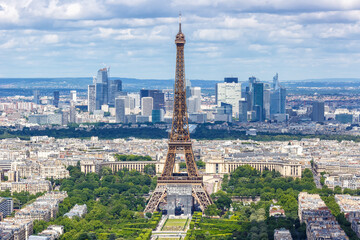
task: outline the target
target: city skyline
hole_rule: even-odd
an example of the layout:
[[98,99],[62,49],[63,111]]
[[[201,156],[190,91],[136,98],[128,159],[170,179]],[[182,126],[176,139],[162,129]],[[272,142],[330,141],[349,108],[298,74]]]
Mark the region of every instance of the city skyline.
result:
[[[306,94],[300,82],[290,82],[295,91],[287,96],[287,89],[276,72],[272,82],[265,82],[253,76],[245,83],[240,83],[238,77],[224,77],[224,82],[200,81],[215,84],[215,94],[208,88],[196,87],[185,76],[185,38],[180,20],[175,40],[176,50],[175,76],[173,90],[141,88],[131,94],[121,79],[110,79],[108,67],[100,68],[88,88],[88,96],[74,89],[50,89],[50,81],[44,84],[52,94],[41,95],[41,89],[33,89],[33,96],[0,96],[0,240],[144,239],[270,239],[278,240],[309,239],[359,240],[360,236],[360,96],[355,81],[349,84],[356,94],[347,94],[340,89],[348,90],[345,82],[330,87],[330,82],[321,84],[320,88],[332,89],[336,94],[314,94],[314,89],[320,90],[313,82],[309,83],[311,94]],[[19,79],[3,79],[10,86]],[[21,89],[32,80],[25,78]],[[142,88],[150,81],[143,81]]]
[[278,71],[281,80],[294,80],[314,78],[350,78],[359,76],[357,68],[360,46],[356,39],[360,31],[359,18],[360,1],[304,1],[300,3],[293,1],[255,2],[237,3],[237,1],[202,1],[198,2],[182,1],[95,1],[83,1],[57,1],[53,0],[35,1],[20,1],[0,2],[1,35],[0,40],[0,47],[3,57],[0,77],[79,77],[92,76],[97,69],[106,66],[111,66],[111,76],[124,77],[163,79],[173,78],[174,46],[172,42],[178,20],[179,9],[183,16],[183,30],[188,40],[186,54],[186,78],[195,79],[219,80],[228,75],[244,80],[253,75],[263,80],[268,80]]

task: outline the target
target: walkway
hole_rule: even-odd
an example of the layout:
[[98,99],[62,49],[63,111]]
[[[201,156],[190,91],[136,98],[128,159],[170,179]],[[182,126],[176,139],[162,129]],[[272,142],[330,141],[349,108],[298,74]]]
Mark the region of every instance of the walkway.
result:
[[[163,216],[163,217],[160,221],[157,227],[152,233],[151,240],[156,240],[166,239],[170,240],[180,239],[184,239],[189,228],[191,217],[184,216],[174,217]],[[176,222],[176,220],[180,220],[182,219],[187,219],[185,223],[185,227],[184,228],[184,223],[180,224],[183,226],[181,226],[175,223],[169,224],[168,220],[169,221]],[[169,225],[165,228],[171,228],[173,225],[174,229],[178,228],[180,228],[183,230],[179,230],[177,231],[172,229],[170,230],[165,231],[163,230],[165,225]]]

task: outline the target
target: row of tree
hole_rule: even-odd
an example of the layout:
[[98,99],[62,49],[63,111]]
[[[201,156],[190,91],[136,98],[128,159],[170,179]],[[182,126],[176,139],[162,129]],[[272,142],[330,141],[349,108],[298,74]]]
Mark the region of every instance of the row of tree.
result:
[[[30,130],[29,128],[25,128],[22,130],[15,130],[9,131],[10,129],[4,127],[0,129],[0,139],[3,138],[18,137],[22,139],[28,139],[32,136],[46,136],[58,138],[89,138],[93,136],[98,136],[99,138],[106,139],[125,138],[132,137],[148,139],[162,139],[168,137],[168,132],[164,129],[154,128],[156,127],[136,128],[120,127],[116,126],[106,127],[102,124],[95,124],[93,128],[89,129],[79,129],[77,124],[75,124],[63,129],[52,129],[52,128],[41,130]],[[204,140],[221,139],[236,139],[262,141],[281,141],[300,140],[304,138],[319,138],[323,140],[336,140],[340,141],[344,140],[351,141],[360,142],[360,136],[345,135],[305,134],[293,134],[271,133],[264,133],[260,132],[255,136],[246,135],[246,131],[236,131],[230,128],[229,130],[222,130],[208,128],[212,124],[206,123],[208,124],[199,124],[196,129],[190,136],[194,139]]]
[[153,160],[150,156],[146,155],[147,156],[131,155],[115,154],[114,157],[115,157],[117,161],[153,161]]

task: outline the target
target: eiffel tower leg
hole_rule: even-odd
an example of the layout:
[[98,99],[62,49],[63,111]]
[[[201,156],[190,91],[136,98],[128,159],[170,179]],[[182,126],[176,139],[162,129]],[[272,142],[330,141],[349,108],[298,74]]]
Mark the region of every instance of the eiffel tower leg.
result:
[[197,167],[195,161],[193,152],[192,147],[191,145],[187,145],[184,147],[186,163],[187,171],[189,176],[199,176]]
[[165,185],[157,185],[157,186],[152,195],[144,211],[144,212],[148,212],[152,213],[156,211],[160,203],[161,202],[163,201],[167,194],[166,187]]
[[204,212],[207,207],[213,203],[210,197],[205,189],[203,185],[193,185],[192,194],[194,198],[198,203],[199,204],[202,211]]
[[171,176],[173,172],[175,161],[176,150],[176,146],[169,145],[167,156],[163,171],[162,176]]

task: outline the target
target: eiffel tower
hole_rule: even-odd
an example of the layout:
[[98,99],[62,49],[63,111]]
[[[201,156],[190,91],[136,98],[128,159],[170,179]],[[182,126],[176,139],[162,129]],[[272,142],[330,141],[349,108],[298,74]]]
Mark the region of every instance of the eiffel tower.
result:
[[[169,186],[173,188],[191,186],[192,190],[191,194],[193,198],[199,205],[203,212],[208,205],[212,204],[212,201],[209,195],[204,188],[202,175],[200,176],[196,165],[192,148],[192,143],[190,137],[187,112],[186,99],[185,73],[184,58],[185,35],[181,32],[181,17],[180,15],[179,27],[179,31],[175,39],[175,43],[177,47],[175,83],[174,98],[174,106],[171,132],[169,136],[168,151],[167,156],[162,174],[158,179],[156,188],[153,193],[145,209],[145,212],[153,212],[157,211],[159,204],[166,201]],[[179,152],[184,153],[186,162],[187,174],[177,174],[173,172],[176,154]]]

